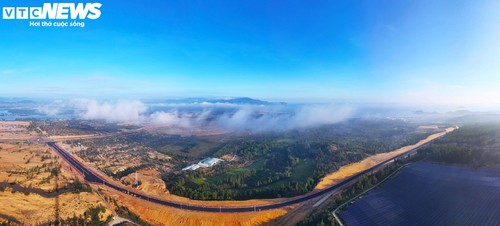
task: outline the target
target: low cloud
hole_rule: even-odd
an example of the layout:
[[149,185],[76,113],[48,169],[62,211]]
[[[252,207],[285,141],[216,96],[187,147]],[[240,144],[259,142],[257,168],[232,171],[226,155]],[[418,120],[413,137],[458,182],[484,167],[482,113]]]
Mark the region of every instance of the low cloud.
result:
[[346,119],[351,116],[354,112],[353,107],[344,105],[336,105],[330,104],[328,105],[318,105],[304,106],[299,109],[296,114],[293,120],[293,124],[297,127],[308,127],[317,126],[325,124],[331,124],[339,122]]
[[[153,104],[148,106],[142,102],[137,100],[131,101],[100,102],[95,100],[87,99],[80,99],[73,102],[76,110],[76,115],[82,119],[99,119],[111,122],[122,122],[149,123],[153,125],[189,129],[201,128],[208,125],[217,127],[226,131],[251,131],[255,132],[276,131],[280,131],[312,127],[336,123],[346,119],[352,116],[354,110],[351,106],[330,104],[304,105],[270,105],[266,106],[262,105],[234,104],[211,104],[201,103],[182,106],[182,104],[170,105]],[[157,108],[162,105],[165,108]]]
[[183,128],[192,128],[207,125],[207,120],[211,112],[207,110],[206,111],[191,113],[181,113],[176,110],[174,111],[166,112],[162,111],[153,113],[149,116],[150,122],[157,125],[166,126],[171,126]]
[[48,104],[46,104],[36,107],[36,110],[40,113],[51,116],[59,115],[67,106],[67,103],[64,101],[60,100],[56,100]]
[[141,122],[144,118],[144,114],[147,110],[146,105],[140,101],[129,101],[121,100],[114,102],[99,102],[95,100],[87,99],[79,99],[74,102],[79,116],[83,119],[100,119],[112,122]]
[[281,131],[295,129],[306,128],[336,123],[346,119],[353,114],[353,109],[347,106],[327,105],[302,105],[294,108],[278,108],[258,107],[258,108],[246,106],[239,109],[234,114],[225,114],[217,119],[217,124],[224,129],[240,131],[250,130],[251,131]]

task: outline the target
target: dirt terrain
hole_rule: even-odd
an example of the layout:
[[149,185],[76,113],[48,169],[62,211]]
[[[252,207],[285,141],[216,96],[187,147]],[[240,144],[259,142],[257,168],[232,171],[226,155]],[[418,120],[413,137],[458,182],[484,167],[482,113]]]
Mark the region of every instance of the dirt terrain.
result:
[[[217,213],[203,213],[176,209],[162,206],[124,195],[124,194],[106,189],[108,194],[118,198],[123,203],[132,211],[153,224],[160,224],[160,222],[167,224],[196,225],[243,225],[268,224],[293,225],[308,214],[313,207],[321,198],[321,197],[302,204],[283,209],[256,213],[229,214]],[[138,179],[145,182],[138,186],[136,190],[161,198],[194,205],[211,206],[247,206],[258,205],[281,202],[286,199],[251,200],[241,201],[206,201],[192,200],[174,195],[169,194],[165,191],[163,186],[159,186],[160,181],[155,181],[155,172],[147,171],[138,171]],[[316,190],[323,189],[359,172],[395,156],[421,146],[443,135],[447,132],[451,132],[455,128],[448,128],[446,132],[436,133],[413,145],[406,146],[388,153],[384,153],[372,156],[359,162],[348,165],[329,175],[316,187]],[[135,179],[135,174],[131,174],[124,179],[132,183]],[[278,219],[282,216],[286,216],[282,219]]]
[[[106,203],[95,194],[87,192],[81,192],[77,194],[66,192],[56,196],[54,191],[56,187],[62,188],[82,178],[67,165],[63,162],[57,184],[51,174],[51,170],[61,164],[61,160],[46,146],[42,144],[12,143],[0,143],[0,185],[3,189],[0,193],[0,219],[8,220],[22,224],[33,224],[53,220],[57,217],[65,218],[81,214],[91,206],[99,205],[110,207],[110,202]],[[276,210],[234,214],[197,212],[170,208],[128,196],[122,193],[103,187],[104,196],[111,197],[145,220],[155,225],[247,225],[274,224],[287,225],[294,224],[309,213],[313,206],[321,197],[302,204]],[[284,198],[278,199],[235,201],[205,201],[193,200],[170,194],[161,179],[158,171],[150,169],[142,169],[137,171],[137,177],[140,182],[139,186],[133,186],[135,181],[135,173],[131,173],[120,181],[109,179],[118,185],[129,184],[130,188],[146,194],[160,198],[193,205],[210,206],[251,206],[282,202]],[[432,135],[416,144],[407,146],[391,152],[375,155],[356,163],[345,166],[327,176],[316,186],[315,190],[323,189],[396,155],[409,151],[445,134],[444,132]],[[24,138],[30,135],[23,123],[10,123],[7,127],[18,128],[15,132]],[[71,145],[66,144],[62,146],[70,152],[74,152]],[[112,214],[110,210],[106,210],[102,217]],[[84,160],[75,155],[74,156],[85,164]],[[95,164],[85,163],[95,169]],[[149,158],[157,158],[162,156],[149,156]],[[129,164],[136,161],[128,159]],[[455,128],[448,128],[447,133]],[[11,138],[18,139],[13,134]]]
[[377,154],[364,159],[364,160],[341,167],[338,171],[333,172],[325,177],[323,179],[315,188],[315,190],[320,190],[335,184],[342,180],[355,174],[371,167],[377,164],[400,154],[404,153],[413,149],[421,146],[456,129],[451,127],[447,128],[445,132],[436,133],[431,135],[415,144],[406,146],[395,150],[390,152]]
[[169,193],[165,187],[164,183],[160,182],[159,176],[151,176],[157,174],[157,172],[149,170],[145,170],[141,171],[138,171],[138,179],[142,184],[134,188],[133,183],[135,179],[135,172],[121,179],[127,181],[131,184],[128,186],[126,186],[122,183],[105,175],[99,174],[103,177],[107,178],[109,182],[113,183],[118,186],[127,187],[131,189],[147,195],[161,199],[173,201],[181,203],[189,203],[190,205],[209,206],[213,206],[217,207],[221,206],[228,207],[249,206],[270,204],[284,201],[287,198],[265,199],[258,199],[238,201],[227,200],[221,201],[212,201],[194,200]]
[[29,132],[26,128],[30,125],[28,121],[0,121],[0,140],[9,140],[13,139],[17,140],[28,139],[35,137],[37,134],[33,132]]
[[[32,144],[20,142],[9,142],[4,140],[0,142],[0,222],[9,221],[16,224],[25,225],[33,225],[81,215],[90,208],[106,204],[92,192],[77,192],[71,189],[75,181],[83,181],[78,175],[44,144]],[[26,139],[30,135],[27,131],[25,122],[12,122],[10,123],[2,123],[3,126],[18,128],[15,133],[20,137],[13,136],[11,131],[0,131],[0,137],[9,136],[17,140],[19,138]],[[112,213],[109,209],[100,214],[103,220]]]
[[133,212],[141,216],[141,218],[149,222],[154,225],[191,225],[195,226],[202,225],[206,226],[219,225],[273,225],[276,219],[288,212],[291,208],[257,212],[245,213],[211,213],[183,210],[167,207],[142,200],[138,199],[110,189],[106,189],[105,193],[110,196],[116,199],[121,203],[125,205]]
[[[9,220],[24,225],[34,225],[38,223],[53,221],[57,218],[62,219],[83,215],[86,210],[97,205],[102,204],[99,198],[90,193],[84,192],[77,194],[67,193],[61,194],[57,197],[59,204],[57,209],[56,206],[56,197],[47,197],[34,193],[26,194],[21,192],[17,192],[10,188],[6,188],[4,192],[0,192],[0,223],[3,220]],[[108,209],[101,217],[105,220],[111,213]]]

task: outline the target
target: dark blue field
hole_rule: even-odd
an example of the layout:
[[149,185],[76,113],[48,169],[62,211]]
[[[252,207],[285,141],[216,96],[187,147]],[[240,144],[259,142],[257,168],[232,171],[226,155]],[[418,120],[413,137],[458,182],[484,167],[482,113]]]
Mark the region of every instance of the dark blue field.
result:
[[375,189],[340,213],[340,217],[348,225],[500,225],[500,169],[476,169],[465,167],[419,162],[410,165],[403,169],[397,176],[384,182],[380,187]]

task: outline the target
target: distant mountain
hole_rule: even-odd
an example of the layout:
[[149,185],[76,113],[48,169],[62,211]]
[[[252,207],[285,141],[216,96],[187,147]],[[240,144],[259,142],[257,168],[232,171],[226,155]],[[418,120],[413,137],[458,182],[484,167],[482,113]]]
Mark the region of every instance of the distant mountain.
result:
[[0,104],[36,104],[37,102],[33,100],[26,99],[12,98],[0,98]]
[[246,97],[242,97],[240,98],[225,99],[221,99],[209,100],[205,102],[214,103],[222,103],[241,104],[262,105],[268,105],[273,103],[265,101],[254,99]]
[[495,122],[499,122],[500,120],[500,114],[491,112],[477,112],[473,113],[460,115],[456,115],[456,117],[453,117],[447,120],[450,122],[457,123],[476,123]]
[[[244,105],[269,105],[276,104],[276,103],[265,101],[260,100],[247,97],[239,97],[237,98],[214,98],[216,99],[208,98],[189,98],[170,100],[166,100],[166,102],[171,103],[182,103],[186,104],[203,103],[211,103],[215,104],[216,103],[233,104]],[[285,104],[283,103],[278,103],[281,104]]]

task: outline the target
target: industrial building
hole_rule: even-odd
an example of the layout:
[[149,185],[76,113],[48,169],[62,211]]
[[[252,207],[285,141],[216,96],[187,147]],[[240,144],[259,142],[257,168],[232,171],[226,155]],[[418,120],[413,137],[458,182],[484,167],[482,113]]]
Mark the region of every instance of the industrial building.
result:
[[183,171],[190,170],[195,170],[201,167],[206,168],[212,167],[213,166],[222,161],[223,161],[222,159],[209,157],[202,160],[195,164],[190,165],[182,169]]

